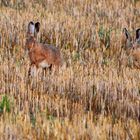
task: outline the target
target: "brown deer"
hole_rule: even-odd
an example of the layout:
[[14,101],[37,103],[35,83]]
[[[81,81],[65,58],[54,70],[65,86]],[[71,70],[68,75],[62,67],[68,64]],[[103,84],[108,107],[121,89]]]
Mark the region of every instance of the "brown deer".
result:
[[124,36],[122,37],[122,41],[123,45],[125,48],[127,52],[127,54],[131,55],[133,60],[134,66],[137,66],[135,67],[140,68],[140,29],[139,27],[136,31],[135,39],[136,40],[132,41],[132,36],[131,38],[130,34],[126,28],[123,29]]
[[43,44],[38,42],[37,39],[37,35],[40,29],[40,22],[34,23],[31,21],[30,23],[29,21],[27,35],[26,44],[25,46],[28,51],[29,56],[31,64],[29,70],[29,75],[31,74],[32,76],[32,69],[33,71],[35,67],[36,71],[39,67],[42,67],[44,69],[49,68],[51,71],[52,67],[53,66],[54,66],[58,69],[61,66],[62,62],[62,58],[60,52],[60,50],[54,46],[49,44]]

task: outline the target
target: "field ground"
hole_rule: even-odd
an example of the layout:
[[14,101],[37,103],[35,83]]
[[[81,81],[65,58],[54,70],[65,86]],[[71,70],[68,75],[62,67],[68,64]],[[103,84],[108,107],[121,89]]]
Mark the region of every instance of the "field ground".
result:
[[[42,0],[40,1],[36,0],[29,2],[27,0],[19,1],[12,0],[6,1],[1,0],[0,13],[0,139],[12,140],[19,139],[36,139],[40,140],[47,139],[73,139],[78,140],[82,139],[105,140],[140,140],[140,70],[134,67],[131,58],[122,47],[121,39],[122,27],[128,28],[132,36],[135,36],[135,29],[140,27],[140,1],[136,0],[98,0],[100,1],[92,0]],[[44,75],[40,68],[38,76],[33,78],[28,78],[28,71],[30,62],[27,54],[25,54],[25,42],[28,22],[32,20],[41,22],[41,28],[39,38],[40,42],[54,44],[59,47],[63,55],[64,62],[58,73]]]

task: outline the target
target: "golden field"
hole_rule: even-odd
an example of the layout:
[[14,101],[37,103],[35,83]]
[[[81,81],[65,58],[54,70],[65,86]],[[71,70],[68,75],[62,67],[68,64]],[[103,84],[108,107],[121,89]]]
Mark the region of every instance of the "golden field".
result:
[[[15,1],[17,0],[1,0],[0,13],[0,140],[45,140],[49,139],[76,140],[140,140],[140,70],[134,67],[130,57],[122,47],[121,38],[122,30],[124,27],[128,28],[132,36],[135,37],[135,30],[140,27],[140,0],[134,0],[75,0],[34,0],[30,1],[24,0]],[[40,42],[54,44],[59,47],[63,56],[63,65],[58,72],[44,75],[41,69],[40,69],[37,77],[28,77],[28,71],[30,63],[28,55],[25,52],[25,45],[28,22],[32,20],[41,22],[41,28],[39,38]]]

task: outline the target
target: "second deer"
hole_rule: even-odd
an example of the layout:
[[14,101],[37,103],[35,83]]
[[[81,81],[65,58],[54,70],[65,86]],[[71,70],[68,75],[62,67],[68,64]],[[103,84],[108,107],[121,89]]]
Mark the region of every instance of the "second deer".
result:
[[123,36],[122,41],[123,45],[127,51],[129,55],[131,55],[133,60],[134,66],[137,66],[135,67],[140,68],[140,29],[139,27],[136,31],[135,40],[133,41],[131,36],[129,32],[125,27],[123,30]]

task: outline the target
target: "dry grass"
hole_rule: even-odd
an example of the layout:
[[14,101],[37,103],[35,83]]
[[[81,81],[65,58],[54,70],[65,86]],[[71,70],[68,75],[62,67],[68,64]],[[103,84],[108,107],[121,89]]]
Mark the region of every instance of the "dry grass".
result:
[[[127,27],[134,36],[136,27],[140,27],[140,2],[135,0],[107,0],[74,0],[69,0],[65,1],[61,0],[46,0],[28,2],[27,0],[15,4],[15,0],[10,0],[10,3],[1,3],[0,12],[0,21],[1,25],[0,32],[0,139],[88,139],[99,140],[112,139],[117,140],[128,139],[132,139],[140,140],[140,74],[139,69],[134,68],[130,56],[128,56],[125,50],[121,49],[121,31],[123,27]],[[41,21],[41,32],[39,36],[41,42],[45,42],[54,44],[61,49],[64,59],[64,63],[59,72],[54,74],[43,76],[41,70],[37,78],[28,79],[29,60],[28,55],[25,54],[24,49],[27,25],[30,20]]]

